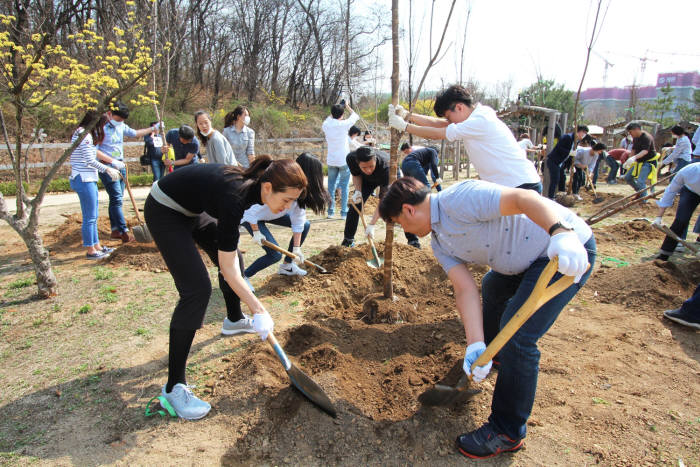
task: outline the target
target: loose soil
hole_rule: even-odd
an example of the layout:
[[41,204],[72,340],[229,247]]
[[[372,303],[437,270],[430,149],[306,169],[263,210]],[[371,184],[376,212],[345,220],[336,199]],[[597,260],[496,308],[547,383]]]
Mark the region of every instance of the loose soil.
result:
[[[160,256],[153,245],[120,245],[112,261],[115,279],[95,282],[92,264],[83,260],[61,265],[63,283],[79,282],[73,293],[83,292],[89,284],[102,293],[73,298],[63,292],[61,302],[36,302],[14,293],[8,284],[22,275],[7,276],[0,284],[4,296],[0,316],[0,374],[9,390],[0,396],[0,457],[3,463],[161,465],[192,464],[255,465],[464,465],[467,461],[454,451],[454,438],[479,426],[488,418],[497,371],[450,407],[421,407],[417,397],[437,382],[453,384],[460,375],[465,343],[464,330],[455,310],[453,287],[423,240],[423,251],[405,245],[399,229],[395,234],[393,299],[382,299],[382,272],[365,264],[373,255],[365,243],[353,249],[336,246],[342,237],[343,222],[326,221],[314,225],[303,249],[331,273],[324,275],[311,268],[305,277],[271,275],[254,278],[257,294],[275,317],[277,337],[293,362],[323,388],[339,411],[336,420],[319,410],[290,385],[288,376],[268,345],[253,335],[222,339],[219,332],[224,313],[219,291],[215,290],[204,327],[197,333],[188,368],[188,379],[199,386],[194,391],[212,404],[214,410],[202,421],[189,422],[143,417],[143,408],[166,380],[168,320],[177,297],[168,274],[157,274]],[[624,212],[594,227],[600,253],[592,276],[540,342],[541,359],[538,391],[523,450],[479,465],[679,465],[700,464],[700,344],[698,333],[662,319],[662,311],[677,306],[691,294],[700,277],[700,261],[679,253],[668,263],[650,261],[664,237],[644,222],[633,220],[639,212]],[[71,217],[50,236],[55,260],[69,262],[80,248],[79,221]],[[582,189],[583,199],[573,209],[589,214],[600,208]],[[245,235],[241,239],[249,262],[262,252]],[[470,266],[478,286],[487,268]],[[13,262],[21,247],[13,246],[6,261]],[[94,305],[86,315],[77,310],[86,301]],[[106,292],[117,294],[116,304],[105,298]],[[50,377],[65,366],[69,371]],[[608,192],[620,197],[621,189]]]

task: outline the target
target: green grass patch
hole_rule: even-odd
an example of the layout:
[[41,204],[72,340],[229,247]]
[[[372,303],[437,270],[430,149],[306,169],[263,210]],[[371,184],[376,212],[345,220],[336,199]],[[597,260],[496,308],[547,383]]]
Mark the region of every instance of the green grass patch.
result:
[[78,309],[78,314],[85,314],[89,313],[92,309],[92,306],[88,304],[85,304]]
[[103,266],[97,266],[93,268],[94,276],[96,280],[108,280],[114,278],[114,272],[110,269]]
[[140,327],[136,329],[135,334],[138,336],[148,337],[150,335],[150,331],[149,330],[145,328]]
[[106,303],[114,303],[118,301],[118,297],[116,293],[116,287],[112,285],[103,285],[100,289],[100,301]]
[[602,398],[596,397],[592,397],[593,402],[596,404],[610,405],[608,404],[610,403],[606,400]]
[[28,287],[34,284],[35,282],[35,278],[33,277],[26,277],[28,278],[24,278],[18,279],[10,283],[8,286],[9,289],[18,289]]

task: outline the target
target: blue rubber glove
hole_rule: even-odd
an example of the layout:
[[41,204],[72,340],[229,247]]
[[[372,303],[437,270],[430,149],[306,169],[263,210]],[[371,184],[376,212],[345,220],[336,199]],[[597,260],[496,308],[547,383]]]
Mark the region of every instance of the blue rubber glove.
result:
[[463,365],[463,369],[468,376],[472,376],[473,381],[478,382],[476,383],[483,381],[487,376],[492,366],[492,361],[489,361],[486,365],[475,367],[472,375],[471,367],[481,354],[485,351],[486,347],[485,343],[481,341],[470,344],[466,349]]

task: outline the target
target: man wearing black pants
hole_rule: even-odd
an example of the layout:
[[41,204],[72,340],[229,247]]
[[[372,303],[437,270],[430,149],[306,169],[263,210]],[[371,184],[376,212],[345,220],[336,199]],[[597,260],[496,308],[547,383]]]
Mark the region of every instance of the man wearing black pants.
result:
[[[553,199],[560,182],[560,180],[565,180],[565,176],[561,176],[561,171],[563,166],[566,162],[573,148],[574,142],[574,137],[573,132],[561,137],[555,147],[548,155],[546,159],[546,165],[550,175],[549,185],[547,195],[548,198]],[[588,127],[584,125],[578,125],[576,135],[579,140],[583,139],[588,133]]]
[[[366,201],[376,188],[380,187],[380,200],[388,188],[389,180],[390,158],[386,153],[364,145],[346,156],[346,161],[352,175],[354,190],[351,201],[360,211],[361,203]],[[357,228],[359,217],[355,209],[349,209],[345,224],[344,239],[340,245],[350,247],[354,246],[354,238]],[[365,234],[373,238],[375,225],[379,217],[379,213],[377,208],[367,228]],[[409,245],[420,248],[418,237],[413,234],[405,233]]]

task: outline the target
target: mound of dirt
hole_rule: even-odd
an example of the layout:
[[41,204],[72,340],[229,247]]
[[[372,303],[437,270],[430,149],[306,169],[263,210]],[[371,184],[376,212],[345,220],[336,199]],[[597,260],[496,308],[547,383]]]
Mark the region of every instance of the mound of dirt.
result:
[[[82,248],[82,238],[81,234],[82,218],[81,214],[64,215],[66,219],[63,224],[47,234],[45,237],[48,245],[51,250],[63,251],[76,248]],[[106,216],[100,216],[97,221],[98,235],[101,242],[115,241],[110,239],[111,229],[109,218]],[[137,218],[133,217],[125,220],[130,228],[138,224]]]
[[[393,285],[395,300],[385,300],[380,297],[383,291],[383,269],[373,269],[365,262],[373,257],[368,244],[353,248],[332,246],[310,259],[328,270],[330,274],[322,274],[308,267],[310,274],[303,278],[280,276],[271,277],[261,290],[273,296],[289,289],[290,284],[294,284],[295,290],[301,293],[307,310],[307,318],[314,320],[326,318],[363,319],[368,322],[398,323],[403,322],[431,322],[438,315],[454,313],[454,301],[452,287],[443,270],[431,254],[404,244],[394,244]],[[478,283],[488,269],[474,266],[472,270]],[[383,255],[383,244],[379,243],[377,247],[379,254]],[[429,314],[424,312],[428,308],[432,310]]]
[[[286,351],[300,367],[318,383],[335,403],[339,413],[367,421],[406,423],[409,429],[421,409],[417,396],[443,378],[441,383],[454,384],[459,377],[464,346],[464,332],[456,314],[452,288],[444,272],[432,255],[407,245],[397,244],[394,248],[394,282],[395,300],[384,300],[368,293],[380,295],[382,288],[382,270],[371,269],[365,262],[371,255],[368,245],[354,249],[332,246],[311,259],[329,270],[330,274],[309,273],[304,279],[272,276],[261,289],[273,294],[289,289],[291,280],[306,306],[308,323],[288,330],[280,336]],[[269,370],[280,365],[270,361],[271,352],[262,352],[266,357],[257,359],[266,344],[258,343],[232,358],[233,364],[217,384],[217,396],[224,399],[240,397],[238,387],[252,380],[260,383],[273,406],[266,407],[270,426],[257,426],[271,436],[278,431],[270,427],[286,424],[295,411],[308,410],[312,420],[307,440],[315,445],[326,443],[325,431],[318,428],[330,420],[289,389],[289,380],[284,372]],[[373,321],[363,314],[363,301],[377,306],[376,317]],[[475,268],[473,272],[479,283],[487,268]]]
[[686,299],[691,296],[700,277],[700,261],[694,261],[680,268],[672,262],[656,261],[620,268],[601,268],[590,278],[585,287],[589,292],[596,293],[598,302],[619,304],[639,311],[652,311],[657,313],[661,310],[676,308]]
[[144,244],[134,243],[128,243],[120,246],[104,261],[113,266],[128,266],[134,269],[153,272],[158,272],[169,271],[155,243]]
[[643,240],[658,240],[664,238],[660,233],[651,226],[649,222],[640,220],[633,220],[603,227],[598,229],[594,229],[596,237],[606,238],[617,241],[630,240],[634,241]]

